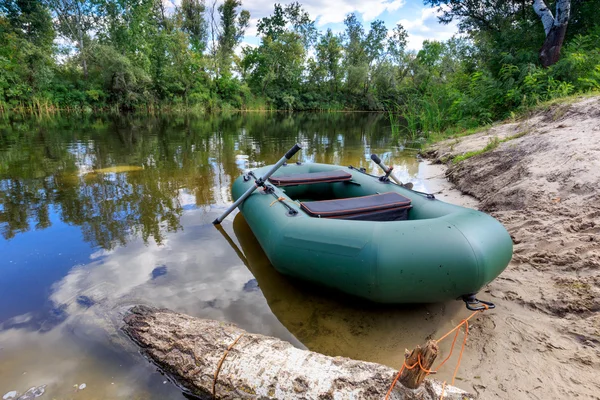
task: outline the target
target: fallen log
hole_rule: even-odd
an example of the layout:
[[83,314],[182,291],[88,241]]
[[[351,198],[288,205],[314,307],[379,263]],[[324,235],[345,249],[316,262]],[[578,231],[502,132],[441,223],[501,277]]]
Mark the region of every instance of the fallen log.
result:
[[[297,349],[290,344],[276,338],[246,332],[233,324],[196,318],[166,310],[137,305],[131,309],[126,317],[123,331],[139,345],[143,353],[178,384],[184,392],[201,398],[232,399],[384,399],[397,371],[387,366],[340,357],[332,357],[309,351]],[[447,385],[442,390],[442,382],[426,379],[418,389],[410,389],[400,384],[395,386],[389,398],[399,400],[438,400],[444,390],[444,399],[470,399],[474,397],[460,389]],[[422,380],[420,376],[407,380],[412,381]]]

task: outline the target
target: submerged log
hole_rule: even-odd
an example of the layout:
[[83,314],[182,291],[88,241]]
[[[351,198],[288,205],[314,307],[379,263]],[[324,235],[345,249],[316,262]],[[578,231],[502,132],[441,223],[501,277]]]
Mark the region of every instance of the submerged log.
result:
[[[309,351],[298,349],[286,342],[272,337],[248,333],[232,324],[196,318],[166,310],[136,305],[125,318],[124,331],[141,347],[142,351],[187,393],[202,398],[212,398],[221,399],[289,399],[293,398],[312,399],[384,399],[397,371],[383,365],[340,357],[332,357]],[[389,399],[411,399],[428,400],[439,399],[442,392],[442,384],[434,380],[425,380],[423,385],[414,390],[397,383]],[[446,385],[444,392],[444,399],[468,399],[473,397],[458,388]]]

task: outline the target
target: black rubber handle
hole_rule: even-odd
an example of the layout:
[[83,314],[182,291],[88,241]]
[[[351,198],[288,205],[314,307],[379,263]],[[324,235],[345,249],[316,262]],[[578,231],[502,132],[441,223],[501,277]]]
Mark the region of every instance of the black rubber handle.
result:
[[292,148],[285,154],[285,158],[289,160],[290,159],[300,150],[301,150],[301,148],[299,144],[295,144],[293,148]]
[[372,153],[371,158],[375,163],[380,164],[381,162],[380,158],[375,154],[373,154]]

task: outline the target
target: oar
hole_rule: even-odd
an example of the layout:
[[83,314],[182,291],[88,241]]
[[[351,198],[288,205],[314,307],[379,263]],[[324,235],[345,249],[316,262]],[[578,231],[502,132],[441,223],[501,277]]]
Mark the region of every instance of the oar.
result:
[[412,189],[414,184],[410,183],[404,184],[392,174],[393,167],[389,168],[385,166],[381,160],[376,154],[372,154],[371,159],[384,171],[386,175],[385,176],[386,178],[390,178],[399,185],[408,189]]
[[212,222],[216,225],[219,224],[235,209],[244,201],[259,187],[264,187],[266,182],[272,174],[276,172],[281,166],[295,155],[301,148],[299,144],[295,144],[266,174],[260,178],[256,180],[254,185],[250,188],[236,201],[219,217]]

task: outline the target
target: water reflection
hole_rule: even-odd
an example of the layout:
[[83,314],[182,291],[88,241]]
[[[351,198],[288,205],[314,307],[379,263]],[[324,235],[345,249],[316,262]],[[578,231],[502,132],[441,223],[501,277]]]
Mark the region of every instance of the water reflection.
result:
[[241,262],[211,223],[216,214],[203,209],[185,210],[179,231],[166,234],[162,244],[153,242],[145,243],[141,237],[131,239],[127,246],[118,246],[109,250],[97,248],[86,262],[72,267],[64,277],[53,284],[44,309],[15,316],[5,321],[0,328],[0,342],[3,346],[0,368],[6,369],[0,375],[0,388],[8,390],[23,390],[32,385],[48,384],[48,395],[60,398],[68,397],[73,384],[86,382],[90,397],[115,397],[113,390],[123,390],[123,398],[130,398],[134,392],[142,398],[171,398],[180,394],[172,385],[162,385],[164,378],[159,375],[137,354],[136,350],[118,330],[124,311],[133,304],[149,304],[173,309],[193,315],[227,321],[233,321],[248,330],[282,337],[298,346],[303,347],[272,314],[260,290],[249,290],[248,283],[254,279],[251,273]]
[[[13,117],[0,121],[0,338],[0,394],[46,384],[48,398],[174,398],[181,394],[143,360],[118,330],[124,310],[132,304],[151,304],[206,318],[231,321],[252,332],[276,336],[303,348],[397,365],[404,346],[410,347],[449,324],[459,305],[434,305],[416,308],[382,308],[331,295],[323,295],[320,290],[288,280],[273,270],[241,216],[228,218],[223,225],[229,241],[210,223],[231,202],[230,184],[245,169],[275,162],[295,141],[304,144],[300,160],[353,165],[378,172],[369,159],[370,152],[378,152],[387,164],[394,165],[401,180],[420,184],[416,159],[390,140],[389,122],[383,115],[359,114],[247,114],[216,117],[171,116],[167,117],[77,117],[36,120]],[[86,383],[86,390],[77,393],[72,385]]]
[[449,322],[463,307],[457,302],[423,305],[395,306],[386,306],[371,304],[329,289],[294,280],[280,274],[273,267],[241,214],[237,214],[233,223],[233,229],[241,247],[241,251],[234,249],[252,273],[272,312],[285,327],[310,350],[334,356],[338,355],[397,366],[404,354],[397,350],[412,346],[432,337],[436,333],[451,326]]
[[[390,146],[389,127],[384,116],[367,114],[305,114],[298,116],[279,114],[246,114],[220,118],[171,117],[167,118],[101,117],[97,118],[34,120],[9,119],[0,122],[0,229],[5,240],[32,229],[45,229],[51,226],[50,214],[54,209],[65,223],[80,226],[86,242],[106,248],[125,244],[129,234],[162,242],[164,232],[177,231],[182,209],[182,194],[191,196],[196,207],[227,203],[230,199],[229,185],[239,174],[241,170],[274,162],[296,141],[303,143],[302,160],[339,164],[352,163],[373,168],[365,157],[371,150]],[[417,170],[406,168],[405,175],[414,175]]]

